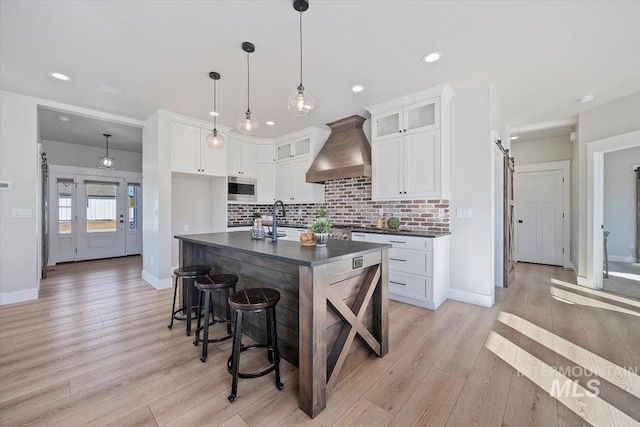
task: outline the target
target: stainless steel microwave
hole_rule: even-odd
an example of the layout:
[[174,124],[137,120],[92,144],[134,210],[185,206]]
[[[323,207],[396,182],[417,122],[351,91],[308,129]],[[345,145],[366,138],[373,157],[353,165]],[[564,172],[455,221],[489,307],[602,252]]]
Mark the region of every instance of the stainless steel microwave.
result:
[[255,178],[234,177],[230,176],[228,178],[228,201],[239,201],[252,202],[257,200],[256,193],[257,187]]

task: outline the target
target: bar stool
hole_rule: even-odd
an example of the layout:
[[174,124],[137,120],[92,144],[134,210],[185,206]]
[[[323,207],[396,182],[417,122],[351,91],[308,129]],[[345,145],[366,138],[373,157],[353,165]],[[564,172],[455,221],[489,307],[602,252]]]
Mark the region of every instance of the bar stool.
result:
[[[185,266],[175,269],[174,272],[175,279],[172,312],[170,325],[167,326],[171,330],[175,319],[182,321],[186,320],[186,335],[190,337],[191,329],[192,295],[193,282],[196,278],[208,275],[211,269],[209,266],[199,265],[193,266]],[[178,284],[178,279],[182,279],[183,289],[183,304],[181,308],[177,310],[175,309]],[[177,314],[181,312],[186,316],[184,317],[178,317]]]
[[[238,280],[238,276],[230,274],[217,274],[195,278],[195,286],[199,291],[199,301],[197,315],[197,319],[196,337],[193,343],[196,347],[199,342],[203,342],[203,347],[201,360],[204,364],[207,358],[208,344],[223,341],[233,337],[231,326],[233,322],[231,319],[231,310],[228,301],[231,288],[235,294]],[[216,321],[213,308],[213,291],[224,291],[225,297],[224,299],[226,307],[226,318]],[[208,339],[209,330],[209,326],[220,323],[227,323],[227,335],[218,338]],[[201,326],[201,310],[204,302],[204,317],[205,321],[203,326]],[[204,332],[202,341],[199,336],[201,330]],[[212,322],[208,321],[210,313],[212,317]]]
[[[229,297],[229,305],[236,310],[236,317],[234,331],[234,340],[232,353],[227,362],[227,367],[233,378],[231,393],[228,397],[230,402],[236,401],[238,378],[256,378],[267,374],[275,370],[275,384],[278,390],[282,390],[284,385],[280,381],[280,354],[278,346],[275,308],[280,298],[280,293],[274,289],[266,288],[254,288],[240,291],[235,293]],[[241,345],[243,317],[244,313],[266,311],[267,344],[256,344],[245,346]],[[252,373],[239,373],[240,352],[254,348],[268,348],[268,361],[273,364],[262,371]]]

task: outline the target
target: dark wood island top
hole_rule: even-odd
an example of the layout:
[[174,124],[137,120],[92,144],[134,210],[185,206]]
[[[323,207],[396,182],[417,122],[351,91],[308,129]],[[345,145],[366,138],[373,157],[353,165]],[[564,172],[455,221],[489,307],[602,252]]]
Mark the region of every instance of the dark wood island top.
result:
[[[345,364],[352,370],[365,360],[353,349],[363,345],[381,358],[388,352],[388,252],[392,245],[330,239],[326,247],[302,246],[299,242],[283,240],[273,243],[270,239],[252,240],[249,231],[175,236],[180,242],[180,266],[200,264],[210,265],[213,273],[231,273],[239,276],[238,288],[271,287],[281,292],[281,299],[277,309],[277,321],[279,344],[283,357],[299,367],[299,407],[313,418],[326,407],[326,395],[336,384],[339,372]],[[244,333],[257,340],[263,340],[265,336],[263,313],[255,313],[252,318],[245,318]],[[222,296],[214,302],[222,308]]]

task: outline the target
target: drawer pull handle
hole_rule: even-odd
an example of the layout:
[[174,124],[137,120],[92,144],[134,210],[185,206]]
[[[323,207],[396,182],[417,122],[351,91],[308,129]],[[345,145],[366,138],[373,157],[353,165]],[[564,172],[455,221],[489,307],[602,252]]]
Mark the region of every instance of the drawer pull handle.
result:
[[407,286],[405,285],[407,284],[398,282],[392,281],[390,281],[390,283],[403,286]]
[[393,261],[406,262],[406,260],[405,259],[401,259],[391,258],[389,259]]
[[406,241],[400,241],[390,240],[391,243],[399,243],[406,244]]

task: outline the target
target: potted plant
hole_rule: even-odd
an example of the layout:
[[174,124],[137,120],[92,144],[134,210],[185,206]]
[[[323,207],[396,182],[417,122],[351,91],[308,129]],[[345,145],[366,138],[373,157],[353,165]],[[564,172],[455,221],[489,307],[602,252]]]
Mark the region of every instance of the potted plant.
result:
[[388,218],[387,223],[387,227],[391,229],[398,229],[400,224],[400,220],[396,217],[395,217],[391,216],[393,217]]
[[327,216],[327,211],[322,208],[319,212],[319,217],[314,220],[310,228],[310,230],[314,233],[316,240],[316,246],[326,246],[328,240],[328,236],[332,226],[332,221]]

